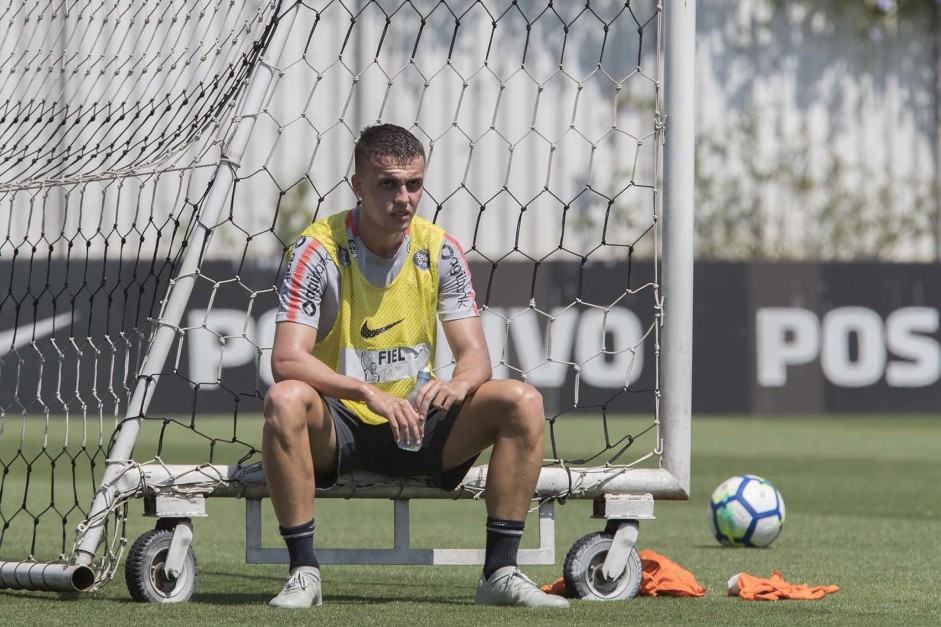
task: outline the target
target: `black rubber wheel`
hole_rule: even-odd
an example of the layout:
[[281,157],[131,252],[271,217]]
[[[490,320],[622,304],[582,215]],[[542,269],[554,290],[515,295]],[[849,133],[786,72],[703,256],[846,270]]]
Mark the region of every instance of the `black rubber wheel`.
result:
[[584,600],[628,600],[636,595],[640,586],[642,577],[642,566],[636,548],[632,548],[627,560],[625,570],[618,579],[610,581],[602,575],[602,567],[613,540],[614,534],[607,532],[596,532],[584,536],[575,543],[567,554],[563,568],[563,575],[568,592]]
[[167,603],[185,602],[190,599],[196,587],[197,579],[197,565],[196,556],[192,546],[188,548],[181,573],[176,579],[172,580],[164,574],[164,566],[173,536],[173,530],[155,529],[142,534],[133,544],[129,551],[125,566],[125,578],[128,589],[132,598],[138,602]]

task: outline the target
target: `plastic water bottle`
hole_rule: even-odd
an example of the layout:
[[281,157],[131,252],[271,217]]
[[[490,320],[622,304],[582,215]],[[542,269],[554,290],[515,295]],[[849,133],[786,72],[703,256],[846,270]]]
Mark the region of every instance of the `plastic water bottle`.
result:
[[[406,398],[406,399],[414,408],[417,395],[420,388],[431,379],[430,369],[426,366],[418,372],[415,385],[412,390]],[[422,440],[413,443],[410,439],[402,439],[408,436],[402,436],[398,441],[398,445],[401,449],[413,452],[420,450],[422,446]],[[419,421],[420,425],[424,424],[424,416],[420,416]]]

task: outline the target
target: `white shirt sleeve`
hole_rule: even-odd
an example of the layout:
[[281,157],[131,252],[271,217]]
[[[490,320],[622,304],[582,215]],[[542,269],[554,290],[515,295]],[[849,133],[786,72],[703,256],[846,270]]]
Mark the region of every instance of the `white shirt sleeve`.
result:
[[463,250],[459,243],[451,236],[446,233],[442,246],[438,262],[439,284],[438,315],[441,321],[447,321],[479,316],[470,268]]
[[280,303],[275,322],[289,321],[304,324],[328,333],[335,320],[338,291],[339,273],[332,259],[326,249],[318,240],[308,237],[300,237],[294,245],[279,293]]

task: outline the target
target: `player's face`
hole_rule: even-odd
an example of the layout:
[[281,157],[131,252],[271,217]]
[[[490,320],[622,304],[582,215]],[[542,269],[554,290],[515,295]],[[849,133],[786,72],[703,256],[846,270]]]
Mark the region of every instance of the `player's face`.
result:
[[[360,222],[367,230],[374,228],[387,234],[398,233],[404,234],[408,228],[416,211],[423,192],[425,161],[420,157],[406,164],[387,159],[372,162],[352,177],[353,190],[362,201]],[[364,220],[369,224],[363,225]]]

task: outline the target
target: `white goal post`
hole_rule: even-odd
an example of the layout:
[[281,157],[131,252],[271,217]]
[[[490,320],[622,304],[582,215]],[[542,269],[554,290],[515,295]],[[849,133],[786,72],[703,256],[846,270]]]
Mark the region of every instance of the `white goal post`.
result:
[[[649,518],[653,499],[685,499],[689,496],[693,270],[693,91],[695,2],[498,0],[158,1],[144,5],[50,0],[0,13],[0,55],[10,79],[0,89],[0,273],[8,284],[0,299],[0,588],[65,591],[96,589],[112,578],[122,557],[128,500],[144,497],[148,513],[176,521],[204,514],[204,497],[239,497],[249,501],[249,531],[257,532],[257,502],[268,495],[260,465],[260,442],[245,415],[258,415],[270,378],[270,339],[285,251],[306,223],[355,204],[349,185],[352,148],[361,127],[382,121],[401,124],[421,138],[428,149],[428,175],[421,213],[455,234],[467,251],[496,376],[526,379],[542,391],[547,403],[547,455],[533,501],[540,507],[540,530],[551,532],[551,503],[556,499],[629,497],[614,518]],[[317,495],[395,499],[397,523],[408,519],[398,505],[412,498],[479,498],[486,488],[486,466],[478,466],[449,494],[415,482],[354,475]],[[416,563],[470,563],[479,555],[418,555]],[[573,430],[593,433],[592,450],[567,449]],[[177,459],[181,438],[199,443],[199,459]],[[168,551],[177,558],[193,539],[183,531]],[[393,559],[412,559],[397,529]],[[445,349],[435,365],[441,377],[453,366]],[[555,559],[545,541],[537,557]]]

